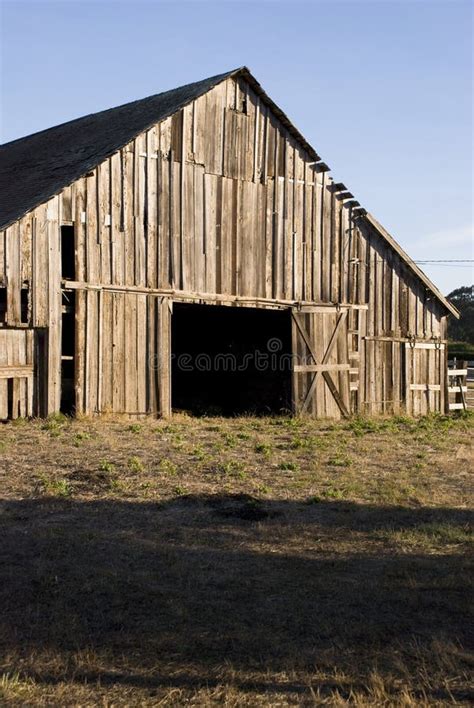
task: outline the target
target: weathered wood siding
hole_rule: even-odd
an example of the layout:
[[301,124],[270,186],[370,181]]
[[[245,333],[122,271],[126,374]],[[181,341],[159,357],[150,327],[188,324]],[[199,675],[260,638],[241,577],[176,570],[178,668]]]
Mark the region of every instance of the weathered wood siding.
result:
[[[0,287],[6,288],[7,304],[0,326],[0,354],[6,367],[3,373],[4,381],[0,385],[0,411],[5,411],[7,407],[8,385],[18,392],[18,405],[14,405],[12,415],[43,414],[59,410],[60,401],[61,345],[61,280],[60,245],[61,197],[55,197],[47,203],[39,207],[0,234]],[[15,370],[17,362],[29,364],[34,368],[32,380]],[[24,358],[25,343],[22,332],[34,343],[34,353]],[[9,354],[4,349],[8,338]],[[11,366],[10,376],[6,366]]]
[[[61,193],[0,234],[0,286],[9,286],[4,328],[42,328],[47,370],[43,412],[58,411],[60,399],[61,285],[60,224],[75,225],[76,316],[76,391],[78,412],[113,411],[135,413],[169,411],[170,299],[178,293],[258,299],[260,307],[277,301],[369,304],[363,317],[356,310],[348,316],[349,353],[354,336],[360,340],[351,365],[357,369],[357,411],[368,413],[404,411],[407,387],[406,340],[434,341],[446,337],[446,310],[373,227],[362,218],[356,220],[335,194],[333,181],[324,167],[318,167],[245,80],[231,78],[141,135]],[[428,348],[417,366],[418,373],[426,366],[426,382],[445,389],[444,350],[438,355],[443,361],[431,361]],[[408,407],[416,413],[443,406],[443,395],[424,396],[422,391]],[[30,305],[26,321],[21,317],[21,288],[28,288]],[[325,339],[314,322],[310,327],[315,347],[322,348]],[[317,415],[321,406],[315,401],[308,410]],[[333,402],[321,411],[333,415]]]
[[[365,363],[364,388],[361,398],[361,411],[367,413],[398,413],[405,409],[407,387],[410,382],[406,380],[406,340],[429,342],[435,349],[441,341],[446,341],[446,312],[441,303],[429,292],[418,278],[367,222],[360,218],[357,229],[360,251],[360,262],[357,267],[361,290],[369,307],[366,315],[364,336],[362,342],[363,356]],[[428,349],[424,349],[421,355],[426,374],[424,383],[439,385],[441,392],[444,388],[447,364],[445,346],[440,351],[441,362],[434,366]],[[444,410],[444,399],[440,395],[435,402],[420,390],[416,396],[417,404],[413,411],[409,405],[409,412],[425,413],[435,410]]]

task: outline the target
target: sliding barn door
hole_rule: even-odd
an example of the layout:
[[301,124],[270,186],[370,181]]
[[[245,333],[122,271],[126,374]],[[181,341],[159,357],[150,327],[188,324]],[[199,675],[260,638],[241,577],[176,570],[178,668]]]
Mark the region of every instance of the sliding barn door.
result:
[[349,328],[349,309],[321,308],[304,311],[293,311],[292,316],[293,368],[293,402],[294,412],[298,414],[307,414],[319,417],[338,418],[350,416],[351,411],[351,390],[354,386],[354,372],[357,368],[358,364],[351,360],[352,352],[352,334]]

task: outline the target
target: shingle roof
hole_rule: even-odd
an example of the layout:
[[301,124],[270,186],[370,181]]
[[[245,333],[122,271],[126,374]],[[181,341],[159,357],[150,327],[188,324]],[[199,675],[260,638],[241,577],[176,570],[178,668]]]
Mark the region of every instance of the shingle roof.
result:
[[0,146],[0,229],[5,228],[32,209],[46,201],[65,187],[88,172],[139,134],[157,122],[173,114],[191,101],[207,92],[218,83],[241,70],[237,69],[168,91],[113,108],[79,118]]

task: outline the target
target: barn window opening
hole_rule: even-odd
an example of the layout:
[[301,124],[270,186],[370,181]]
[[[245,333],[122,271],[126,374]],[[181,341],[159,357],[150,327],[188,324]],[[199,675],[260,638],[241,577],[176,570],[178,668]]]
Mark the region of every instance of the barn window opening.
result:
[[14,387],[14,378],[8,378],[7,381],[7,419],[12,420],[14,416],[13,391]]
[[61,225],[61,267],[62,279],[76,281],[75,266],[75,239],[74,226],[70,225]]
[[[30,307],[29,292],[29,288],[23,286],[20,291],[20,322],[24,324],[28,324],[29,320]],[[7,291],[7,287],[0,287],[0,324],[7,324],[7,312],[8,306]]]
[[236,307],[174,303],[172,322],[172,406],[174,410],[182,410],[197,415],[220,415],[227,416],[247,414],[259,415],[286,414],[291,410],[291,317],[289,311]]
[[24,324],[28,324],[29,320],[29,289],[23,287],[21,290],[21,322]]
[[7,291],[6,287],[0,287],[0,324],[6,323],[7,305]]
[[75,293],[70,291],[66,292],[63,291],[61,341],[61,401],[60,408],[61,412],[71,416],[75,411]]

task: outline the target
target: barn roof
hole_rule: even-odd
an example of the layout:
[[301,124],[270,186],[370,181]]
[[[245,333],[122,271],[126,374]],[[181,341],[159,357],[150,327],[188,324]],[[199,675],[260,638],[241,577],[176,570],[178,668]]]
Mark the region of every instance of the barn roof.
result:
[[87,115],[0,146],[0,230],[23,216],[27,212],[43,203],[95,167],[108,157],[155,123],[175,113],[191,101],[207,92],[235,72],[229,72],[100,112]]
[[[10,142],[0,146],[0,230],[4,229],[84,175],[133,139],[156,123],[170,116],[229,77],[242,76],[285,126],[316,163],[321,158],[279,107],[272,101],[246,67],[236,69],[187,85],[76,119]],[[376,220],[368,214],[368,220],[450,312],[459,318],[459,313]]]
[[320,159],[315,152],[280,109],[266,95],[245,66],[237,69],[168,91],[79,118],[13,141],[0,146],[0,230],[5,228],[28,212],[46,201],[70,184],[84,175],[138,135],[156,123],[170,116],[230,76],[243,75],[271,107],[288,129],[306,148],[314,160]]

